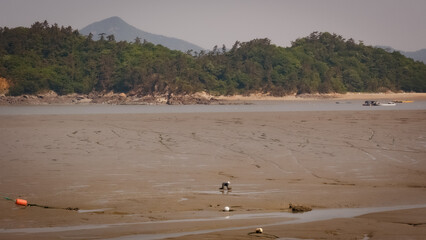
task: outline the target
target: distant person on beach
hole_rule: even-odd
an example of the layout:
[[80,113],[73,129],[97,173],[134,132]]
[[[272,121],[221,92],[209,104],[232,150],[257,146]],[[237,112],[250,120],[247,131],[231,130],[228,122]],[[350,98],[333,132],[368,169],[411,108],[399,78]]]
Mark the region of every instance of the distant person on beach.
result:
[[230,185],[230,181],[226,181],[228,182],[223,182],[222,185],[223,186],[219,189],[225,189],[225,186],[227,190],[231,189]]

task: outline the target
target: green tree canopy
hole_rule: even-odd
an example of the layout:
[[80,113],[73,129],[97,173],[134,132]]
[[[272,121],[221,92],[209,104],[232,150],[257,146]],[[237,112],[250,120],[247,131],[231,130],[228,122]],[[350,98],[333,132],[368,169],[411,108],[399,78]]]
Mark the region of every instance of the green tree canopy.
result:
[[70,27],[60,27],[56,24],[50,25],[46,22],[35,22],[30,28],[0,28],[0,77],[6,78],[11,86],[10,95],[33,94],[47,90],[53,90],[59,94],[78,93],[88,93],[92,91],[103,91],[132,92],[143,95],[170,93],[183,94],[204,91],[214,94],[247,94],[255,92],[269,93],[278,96],[294,93],[360,92],[395,91],[407,91],[426,92],[426,64],[405,57],[398,52],[389,53],[382,49],[365,46],[362,42],[358,44],[352,39],[346,40],[341,36],[335,34],[315,32],[304,38],[296,39],[291,47],[285,48],[274,45],[269,39],[257,39],[247,42],[236,42],[229,51],[224,45],[219,49],[216,45],[211,52],[202,51],[198,53],[190,51],[186,53],[176,51],[138,39],[133,43],[117,41],[113,35],[106,36],[97,41],[92,40],[92,35],[84,37]]

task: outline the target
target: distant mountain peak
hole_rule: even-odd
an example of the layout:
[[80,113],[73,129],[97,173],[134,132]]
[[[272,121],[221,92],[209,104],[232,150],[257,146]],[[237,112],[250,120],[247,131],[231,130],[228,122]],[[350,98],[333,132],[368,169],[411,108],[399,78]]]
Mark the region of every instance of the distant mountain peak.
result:
[[141,40],[145,40],[154,44],[160,44],[170,49],[175,50],[179,50],[185,52],[189,50],[200,51],[204,49],[189,42],[180,39],[149,33],[141,30],[127,23],[118,16],[113,16],[100,21],[95,22],[79,30],[80,34],[86,35],[93,34],[95,40],[98,40],[100,38],[99,34],[104,33],[107,35],[113,35],[117,41],[124,41],[133,42],[138,36]]
[[120,21],[124,23],[126,22],[119,17],[117,16],[113,16],[108,18],[107,18],[101,21],[116,21],[114,22]]

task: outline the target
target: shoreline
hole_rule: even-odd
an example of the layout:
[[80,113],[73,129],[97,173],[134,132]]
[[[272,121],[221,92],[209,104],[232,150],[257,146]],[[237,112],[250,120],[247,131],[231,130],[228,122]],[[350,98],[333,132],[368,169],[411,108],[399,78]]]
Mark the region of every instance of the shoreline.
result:
[[255,94],[248,96],[237,95],[233,96],[220,96],[216,98],[220,100],[233,101],[292,101],[315,100],[387,100],[391,101],[396,100],[426,100],[426,93],[352,93],[340,94],[334,93],[332,94],[312,94],[292,95],[280,97],[276,97],[265,95],[259,94]]
[[46,93],[35,95],[10,96],[0,95],[0,105],[78,105],[100,104],[119,105],[213,105],[222,105],[243,104],[252,102],[273,101],[305,101],[338,100],[342,101],[347,100],[371,100],[402,101],[407,101],[426,100],[426,93],[353,93],[339,94],[335,93],[329,94],[311,94],[291,95],[280,97],[276,97],[265,94],[252,94],[248,96],[239,95],[227,96],[216,96],[210,95],[204,92],[186,95],[179,95],[137,96],[132,96],[121,93],[112,93],[114,92],[105,93],[73,94],[60,96],[52,91]]

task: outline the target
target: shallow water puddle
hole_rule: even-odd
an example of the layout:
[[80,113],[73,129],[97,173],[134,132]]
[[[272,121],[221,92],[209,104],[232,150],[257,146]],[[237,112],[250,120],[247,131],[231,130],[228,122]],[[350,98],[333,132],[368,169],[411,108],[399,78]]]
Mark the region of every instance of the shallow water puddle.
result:
[[100,213],[104,212],[108,210],[110,210],[113,208],[105,208],[103,209],[94,209],[86,210],[80,209],[79,208],[78,213]]
[[[296,224],[335,219],[338,218],[348,218],[355,217],[371,213],[420,208],[425,208],[426,204],[422,204],[418,205],[409,205],[385,207],[355,208],[325,209],[321,209],[303,213],[295,214],[287,212],[258,213],[246,214],[236,214],[219,217],[192,219],[185,219],[158,221],[130,223],[100,224],[57,227],[26,228],[6,229],[0,229],[0,233],[25,233],[29,234],[40,233],[46,233],[72,231],[77,231],[99,229],[135,225],[163,224],[172,223],[197,222],[239,220],[243,220],[256,218],[260,219],[265,218],[269,219],[273,218],[277,218],[277,222],[269,224],[262,225],[263,227],[287,224]],[[162,239],[189,235],[193,235],[234,230],[238,230],[254,228],[258,227],[258,225],[255,226],[251,225],[249,226],[235,227],[203,230],[187,232],[160,234],[140,234],[115,238],[111,239],[126,239],[130,240],[135,239],[141,239],[145,240],[156,239]]]

